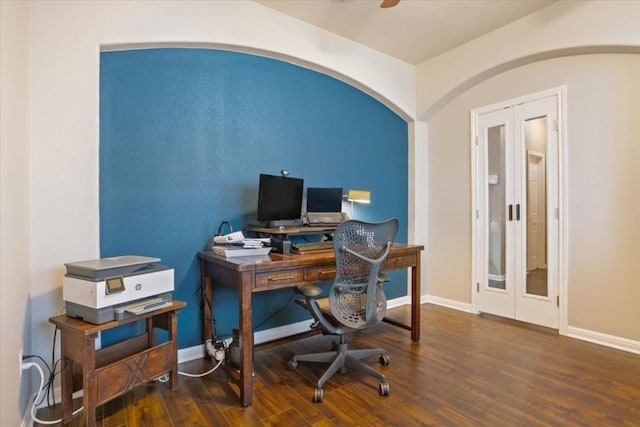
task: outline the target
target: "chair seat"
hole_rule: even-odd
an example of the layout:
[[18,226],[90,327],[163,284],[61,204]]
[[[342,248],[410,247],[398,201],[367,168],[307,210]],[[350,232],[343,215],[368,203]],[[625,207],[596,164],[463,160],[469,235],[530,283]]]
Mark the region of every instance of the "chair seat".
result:
[[[331,310],[329,297],[324,297],[322,298],[316,298],[315,300],[320,310],[327,320],[334,325],[340,325],[339,321],[334,317]],[[294,301],[303,307],[308,310],[308,306],[305,300],[299,299]]]

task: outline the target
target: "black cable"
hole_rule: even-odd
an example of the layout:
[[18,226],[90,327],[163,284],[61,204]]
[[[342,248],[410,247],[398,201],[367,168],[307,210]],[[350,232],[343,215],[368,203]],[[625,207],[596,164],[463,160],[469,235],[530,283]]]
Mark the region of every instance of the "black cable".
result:
[[294,289],[291,296],[285,305],[284,305],[279,309],[270,315],[265,319],[261,322],[255,326],[253,328],[254,331],[258,329],[276,316],[286,309],[293,300],[294,299],[296,294]]
[[[39,359],[46,368],[47,369],[49,381],[52,381],[52,369],[47,362],[41,356],[37,355],[33,355],[29,354],[30,355],[25,355],[23,356],[23,360],[28,360],[26,359],[34,358]],[[43,395],[41,400],[38,402],[33,403],[36,405],[40,405],[44,400],[45,396]],[[48,401],[48,406],[51,407],[49,403]],[[48,389],[48,384],[46,386]],[[53,369],[55,369],[55,365],[54,367]],[[43,388],[45,387],[44,385]]]
[[[54,330],[51,359],[52,363],[52,370],[50,374],[49,380],[47,384],[47,405],[50,409],[55,403],[55,399],[53,395],[54,389],[53,391],[53,386],[56,373],[55,374],[55,369],[58,363],[55,358],[55,350],[57,337],[58,327],[57,325]],[[50,395],[53,401],[53,405],[50,400]]]
[[[203,319],[209,321],[211,325],[212,330],[208,331],[211,335],[212,340],[214,343],[217,339],[216,326],[216,319],[214,313],[213,306],[202,286],[202,278],[201,280],[201,284],[196,291],[196,295],[200,302],[200,308]],[[211,313],[211,317],[205,318],[205,303],[209,308],[209,312]]]

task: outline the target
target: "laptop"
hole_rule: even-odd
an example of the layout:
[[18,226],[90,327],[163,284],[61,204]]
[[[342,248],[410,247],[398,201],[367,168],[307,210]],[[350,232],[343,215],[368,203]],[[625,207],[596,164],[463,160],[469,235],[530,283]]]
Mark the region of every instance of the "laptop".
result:
[[314,187],[316,188],[307,188],[307,221],[309,226],[337,226],[343,221],[342,208],[342,188]]

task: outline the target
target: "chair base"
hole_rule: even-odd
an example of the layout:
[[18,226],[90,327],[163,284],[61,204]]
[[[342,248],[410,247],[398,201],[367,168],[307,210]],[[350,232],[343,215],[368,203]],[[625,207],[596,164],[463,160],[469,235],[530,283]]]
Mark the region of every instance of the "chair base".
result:
[[330,377],[339,370],[341,374],[345,374],[348,368],[356,369],[380,380],[380,394],[384,396],[388,395],[389,389],[388,384],[384,375],[361,360],[378,354],[380,363],[385,366],[389,364],[389,356],[382,348],[368,349],[349,349],[347,343],[342,335],[339,342],[333,342],[333,346],[335,350],[326,352],[298,355],[294,355],[287,365],[290,370],[295,370],[299,362],[307,362],[330,363],[323,375],[318,379],[314,397],[314,401],[318,402],[322,401],[323,391],[323,386]]

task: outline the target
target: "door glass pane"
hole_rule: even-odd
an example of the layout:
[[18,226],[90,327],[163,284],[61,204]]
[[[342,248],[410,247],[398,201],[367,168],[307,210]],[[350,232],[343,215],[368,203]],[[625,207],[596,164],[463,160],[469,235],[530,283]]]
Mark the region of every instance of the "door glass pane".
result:
[[526,270],[526,293],[541,296],[548,296],[547,269],[547,248],[546,187],[547,117],[540,117],[525,121],[525,137],[527,154],[526,165],[526,201],[527,205],[526,212],[526,239],[527,245]]
[[488,221],[488,286],[495,289],[506,289],[506,252],[506,237],[505,208],[506,202],[505,179],[505,126],[501,125],[487,129],[487,169]]

